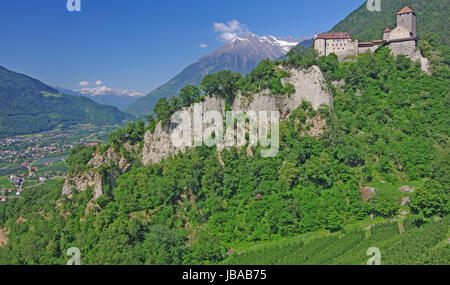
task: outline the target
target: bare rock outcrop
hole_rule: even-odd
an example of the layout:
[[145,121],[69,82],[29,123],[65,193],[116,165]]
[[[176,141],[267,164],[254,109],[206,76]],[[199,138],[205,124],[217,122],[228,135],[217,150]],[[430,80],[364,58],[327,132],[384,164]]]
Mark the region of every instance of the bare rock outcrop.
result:
[[306,101],[311,103],[313,108],[317,110],[322,104],[329,105],[332,103],[332,98],[331,91],[329,90],[319,66],[313,66],[307,70],[297,69],[290,69],[292,76],[288,78],[282,79],[282,83],[284,84],[288,82],[294,85],[296,92],[285,100],[283,100],[282,112],[286,114],[296,109],[301,105],[302,101]]
[[419,49],[416,49],[409,57],[412,61],[416,62],[420,62],[422,71],[423,71],[428,74],[431,75],[431,65],[428,59],[423,56]]
[[327,123],[325,119],[321,118],[320,114],[315,116],[315,117],[311,118],[307,118],[307,119],[304,125],[300,134],[303,136],[306,135],[313,137],[320,137],[324,132],[326,128]]
[[[62,190],[62,194],[71,198],[72,192],[74,190],[78,192],[83,192],[89,187],[93,188],[94,194],[93,200],[95,200],[103,194],[103,176],[97,171],[100,166],[112,163],[117,166],[117,168],[107,173],[110,185],[113,185],[116,178],[121,174],[127,171],[131,168],[131,163],[126,160],[122,155],[116,153],[112,147],[111,147],[102,154],[98,152],[92,157],[88,163],[89,170],[71,175],[66,180]],[[129,151],[136,151],[137,148],[125,143],[125,148]]]
[[376,189],[372,187],[368,187],[360,186],[360,191],[362,195],[362,199],[364,202],[368,202],[372,196],[376,193]]
[[[177,147],[173,145],[171,136],[172,132],[177,126],[171,122],[163,126],[160,121],[153,132],[147,131],[144,137],[144,146],[142,150],[142,162],[145,166],[150,163],[157,163],[166,158],[177,154],[180,152],[184,153],[187,148],[181,147]],[[218,111],[223,116],[225,113],[225,101],[221,98],[215,96],[206,98],[204,102],[195,105],[198,107],[201,106],[201,110],[203,114],[209,111]],[[193,123],[196,124],[194,117],[194,109],[197,107],[191,106],[181,109],[188,112]],[[208,125],[203,125],[204,129]]]
[[404,206],[409,203],[411,202],[411,197],[407,196],[406,197],[402,197],[400,200],[399,204],[402,206]]
[[71,176],[67,178],[65,182],[62,190],[62,194],[71,198],[72,196],[72,191],[75,190],[79,192],[83,192],[89,187],[93,188],[94,192],[94,201],[103,194],[102,177],[97,173],[93,170],[89,170],[91,171],[79,173]]
[[406,185],[401,187],[400,186],[399,191],[400,191],[404,193],[414,193],[414,189],[409,186]]
[[[332,96],[319,67],[313,66],[307,70],[301,69],[290,69],[291,76],[282,80],[284,84],[289,83],[295,86],[295,93],[288,96],[274,96],[267,90],[260,93],[254,94],[249,97],[244,96],[240,93],[238,93],[231,107],[233,111],[247,111],[251,110],[257,112],[262,111],[266,111],[270,114],[271,111],[280,111],[281,118],[285,118],[290,112],[298,108],[303,101],[310,102],[314,109],[318,109],[321,105],[330,105],[332,101]],[[157,163],[170,156],[186,151],[186,147],[176,147],[172,144],[171,133],[177,126],[171,123],[169,123],[163,126],[159,122],[152,134],[149,130],[145,135],[142,153],[142,161],[144,165],[151,163]],[[209,111],[217,111],[224,117],[226,103],[222,98],[216,97],[207,97],[201,106],[203,114]],[[182,109],[189,113],[193,122],[194,106]],[[209,127],[204,123],[203,128]]]

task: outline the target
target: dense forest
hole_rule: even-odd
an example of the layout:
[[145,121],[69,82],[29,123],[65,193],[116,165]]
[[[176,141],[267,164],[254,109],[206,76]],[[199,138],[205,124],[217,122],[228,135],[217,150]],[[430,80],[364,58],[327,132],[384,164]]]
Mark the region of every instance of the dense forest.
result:
[[[95,152],[101,153],[110,146],[134,162],[131,170],[123,174],[111,186],[104,174],[104,195],[94,202],[92,189],[72,195],[72,200],[61,196],[62,181],[53,181],[37,191],[26,191],[23,197],[15,202],[0,205],[0,225],[8,242],[0,251],[0,264],[64,264],[67,260],[66,249],[77,246],[81,251],[83,264],[359,264],[365,263],[367,247],[380,246],[386,264],[449,264],[448,224],[449,198],[449,132],[450,88],[448,59],[439,50],[440,42],[430,40],[421,42],[422,52],[431,58],[433,76],[421,72],[420,65],[403,56],[393,57],[388,48],[381,48],[375,53],[362,54],[352,62],[339,62],[334,54],[320,58],[313,49],[294,48],[283,61],[264,61],[246,77],[224,71],[204,78],[200,87],[186,87],[181,96],[160,103],[146,126],[144,122],[131,123],[123,129],[111,134],[109,145],[96,148],[75,148],[68,162],[71,172],[85,171],[89,160]],[[273,95],[288,96],[292,87],[278,84],[281,77],[290,76],[281,72],[280,66],[306,68],[317,64],[324,74],[334,98],[334,104],[315,110],[306,101],[280,124],[280,153],[274,158],[260,158],[261,147],[252,147],[253,156],[238,147],[218,151],[214,148],[203,146],[165,160],[158,164],[142,165],[138,157],[125,151],[124,143],[140,144],[145,131],[154,128],[156,121],[166,122],[173,111],[216,92],[230,103],[239,88],[249,96],[258,90],[270,89]],[[317,137],[305,135],[311,118],[322,118],[328,122],[323,134]],[[363,201],[361,191],[364,186],[372,186],[376,189],[368,201]],[[413,187],[416,192],[407,194],[398,190],[403,184]],[[99,169],[103,174],[117,167],[111,164]],[[400,200],[408,195],[412,201],[402,206]]]
[[37,80],[21,74],[13,72],[0,66],[0,103],[0,138],[17,135],[33,133],[50,130],[56,127],[65,127],[82,123],[91,123],[96,125],[111,124],[116,124],[121,122],[126,119],[131,119],[134,117],[122,112],[116,108],[111,106],[98,104],[87,98],[80,96],[72,96],[60,94],[57,90],[44,84]]

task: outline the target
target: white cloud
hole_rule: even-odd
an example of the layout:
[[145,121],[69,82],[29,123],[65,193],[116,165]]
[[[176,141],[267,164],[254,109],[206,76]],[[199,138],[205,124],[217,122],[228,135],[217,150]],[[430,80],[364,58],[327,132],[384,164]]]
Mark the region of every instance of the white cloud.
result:
[[78,85],[83,86],[88,86],[89,85],[89,81],[82,81],[78,83],[80,84]]
[[231,20],[233,21],[228,21],[227,24],[223,23],[214,23],[214,31],[220,33],[220,39],[223,41],[227,42],[233,40],[237,38],[241,35],[247,30],[246,26],[240,23],[236,20]]
[[97,80],[95,84],[97,85],[101,85],[104,83],[102,81],[98,80]]
[[200,46],[200,48],[206,48],[209,46],[207,44],[203,43],[201,43]]

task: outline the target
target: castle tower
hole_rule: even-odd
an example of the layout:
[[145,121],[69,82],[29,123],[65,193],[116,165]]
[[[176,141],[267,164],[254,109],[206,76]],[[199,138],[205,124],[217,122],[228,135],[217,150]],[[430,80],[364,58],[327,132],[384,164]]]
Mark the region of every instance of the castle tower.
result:
[[400,26],[405,28],[410,31],[413,37],[416,37],[416,14],[407,6],[404,7],[404,8],[397,13],[397,24],[398,28]]

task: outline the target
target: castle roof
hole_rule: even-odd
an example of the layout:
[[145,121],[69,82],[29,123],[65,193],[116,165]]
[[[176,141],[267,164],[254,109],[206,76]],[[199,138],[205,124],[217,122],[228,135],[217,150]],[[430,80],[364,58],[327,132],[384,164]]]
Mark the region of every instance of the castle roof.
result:
[[318,35],[317,39],[351,39],[351,36],[346,32],[333,32],[331,33],[322,33]]
[[388,28],[387,27],[384,31],[384,33],[387,33],[392,31]]
[[397,11],[397,15],[405,14],[410,13],[416,14],[407,6],[406,6],[398,12]]

